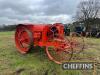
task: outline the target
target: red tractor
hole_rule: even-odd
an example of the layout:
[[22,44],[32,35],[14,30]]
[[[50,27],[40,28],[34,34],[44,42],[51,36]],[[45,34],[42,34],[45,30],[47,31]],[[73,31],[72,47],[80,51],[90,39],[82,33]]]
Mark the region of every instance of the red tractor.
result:
[[58,64],[62,64],[64,62],[69,61],[72,57],[74,51],[75,53],[75,49],[81,51],[79,50],[83,49],[83,39],[78,39],[81,37],[75,38],[77,34],[72,34],[74,35],[70,37],[72,38],[66,37],[64,35],[64,26],[60,23],[54,23],[56,24],[51,25],[53,24],[19,24],[16,29],[15,38],[16,47],[17,47],[19,52],[23,54],[27,53],[33,48],[37,46],[44,47],[45,47],[46,55],[47,53],[48,58]]

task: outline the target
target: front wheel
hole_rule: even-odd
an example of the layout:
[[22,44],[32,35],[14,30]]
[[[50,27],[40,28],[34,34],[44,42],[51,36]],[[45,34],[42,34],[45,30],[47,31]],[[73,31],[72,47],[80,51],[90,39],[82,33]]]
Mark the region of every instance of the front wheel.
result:
[[[62,63],[70,61],[73,55],[73,50],[71,46],[68,48],[63,50],[59,48],[51,47],[46,47],[46,53],[49,59],[53,61],[58,64],[62,64]],[[66,44],[70,44],[67,40]]]

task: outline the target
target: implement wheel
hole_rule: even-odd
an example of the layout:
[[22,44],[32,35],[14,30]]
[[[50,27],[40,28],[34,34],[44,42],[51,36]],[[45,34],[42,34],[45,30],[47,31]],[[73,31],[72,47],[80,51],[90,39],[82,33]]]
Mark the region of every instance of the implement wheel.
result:
[[[65,49],[58,48],[52,47],[46,47],[46,53],[49,59],[53,61],[58,64],[62,64],[62,63],[70,61],[73,55],[73,48],[72,50],[71,45],[69,48]],[[70,45],[69,41],[67,40],[66,39],[65,44],[69,45],[68,44]]]
[[74,55],[75,54],[77,54],[83,51],[84,50],[84,46],[85,46],[83,35],[82,37],[81,34],[75,32],[71,34],[69,38],[70,40],[71,45],[72,45]]
[[22,25],[21,25],[17,26],[17,28],[15,34],[15,39],[16,47],[17,47],[19,52],[23,54],[27,53],[29,50],[30,52],[30,50],[33,46],[33,42],[32,33],[28,28]]

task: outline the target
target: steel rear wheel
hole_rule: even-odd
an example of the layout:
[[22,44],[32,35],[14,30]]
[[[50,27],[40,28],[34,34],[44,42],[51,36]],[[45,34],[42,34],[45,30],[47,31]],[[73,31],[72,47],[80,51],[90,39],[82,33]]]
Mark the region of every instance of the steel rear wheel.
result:
[[[59,49],[61,48],[50,47],[46,47],[46,51],[48,58],[58,64],[62,64],[62,63],[70,61],[73,55],[73,49],[71,47],[63,50]],[[69,43],[70,44],[68,40],[66,40],[67,45]]]
[[32,32],[28,29],[27,28],[22,26],[18,26],[15,33],[15,39],[16,47],[17,47],[19,52],[23,54],[27,53],[29,50],[30,52],[30,50],[33,46]]

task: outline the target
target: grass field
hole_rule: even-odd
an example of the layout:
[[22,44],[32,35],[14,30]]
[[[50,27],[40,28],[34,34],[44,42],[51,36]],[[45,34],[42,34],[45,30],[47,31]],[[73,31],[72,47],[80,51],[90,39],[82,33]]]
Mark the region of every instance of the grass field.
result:
[[[38,47],[35,49],[38,51],[34,51],[33,49],[32,53],[27,54],[23,55],[18,52],[15,46],[14,39],[14,32],[0,32],[0,75],[92,75],[90,72],[90,74],[84,71],[85,72],[81,71],[77,71],[73,70],[75,71],[64,70],[62,69],[62,65],[58,65],[53,62],[49,60],[48,59],[43,49]],[[96,66],[97,64],[99,69],[100,68],[99,64],[100,64],[100,39],[92,38],[85,38],[85,42],[86,48],[83,52],[76,56],[72,61],[74,60],[74,61],[78,60],[76,61],[95,61],[97,63]],[[97,71],[96,75],[100,75],[100,69],[99,70],[95,70]]]

